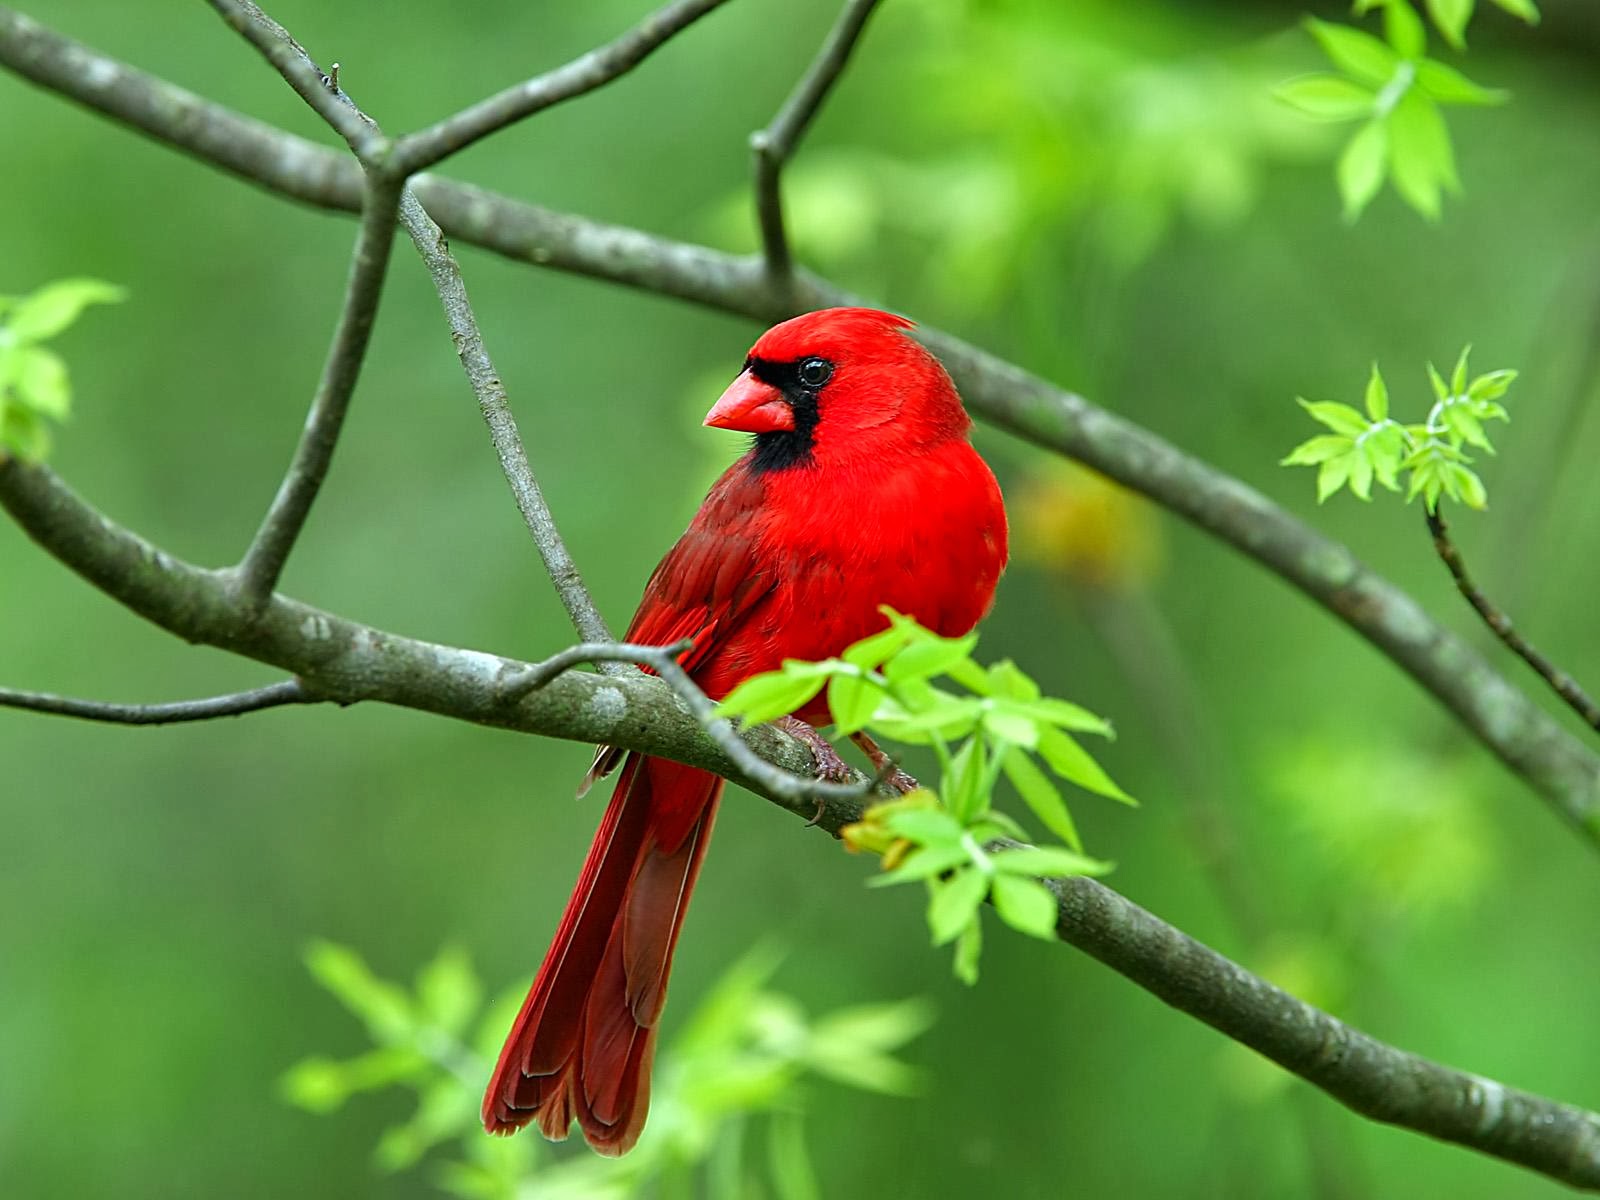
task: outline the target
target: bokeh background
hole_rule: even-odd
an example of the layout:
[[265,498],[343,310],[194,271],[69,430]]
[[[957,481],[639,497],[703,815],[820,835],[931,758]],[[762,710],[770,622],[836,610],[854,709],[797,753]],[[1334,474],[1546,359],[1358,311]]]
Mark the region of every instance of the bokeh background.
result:
[[[1431,226],[1386,193],[1354,228],[1341,223],[1331,170],[1339,136],[1274,104],[1271,85],[1320,63],[1294,4],[885,3],[790,175],[801,255],[845,285],[1016,359],[1216,463],[1348,544],[1471,640],[1483,637],[1429,549],[1420,512],[1392,497],[1314,505],[1311,473],[1276,465],[1311,430],[1293,396],[1355,400],[1376,358],[1402,410],[1423,411],[1427,359],[1522,370],[1487,478],[1491,511],[1456,522],[1474,571],[1543,648],[1600,687],[1593,596],[1600,497],[1593,485],[1600,263],[1600,22],[1587,0],[1547,0],[1536,30],[1483,5],[1462,68],[1515,94],[1506,108],[1451,113],[1465,193]],[[377,707],[277,711],[203,726],[129,730],[0,711],[0,1180],[12,1196],[437,1195],[428,1170],[380,1174],[371,1147],[410,1102],[383,1092],[322,1117],[285,1104],[277,1080],[306,1054],[355,1054],[366,1036],[300,962],[307,941],[331,937],[402,979],[453,942],[496,990],[527,978],[541,955],[601,807],[570,798],[589,751]],[[1144,806],[1075,802],[1089,848],[1120,863],[1112,884],[1188,931],[1396,1045],[1539,1092],[1600,1108],[1596,858],[1408,679],[1304,598],[1202,533],[1002,435],[978,430],[1009,495],[1018,549],[981,647],[1118,722],[1104,760]],[[822,1195],[1548,1197],[1560,1189],[1511,1167],[1360,1120],[1080,955],[994,929],[974,991],[926,944],[917,894],[864,891],[869,867],[764,803],[730,795],[678,957],[664,1040],[728,965],[769,934],[788,951],[772,983],[810,1008],[924,995],[939,1018],[905,1053],[927,1080],[914,1100],[816,1086],[806,1129]],[[242,550],[292,448],[334,321],[354,225],[237,183],[7,76],[0,76],[0,291],[85,273],[127,285],[128,303],[91,312],[62,340],[79,397],[52,464],[95,503],[184,558],[220,565]],[[496,467],[424,273],[402,244],[342,449],[283,586],[306,601],[409,635],[535,658],[571,640]],[[654,563],[732,450],[697,422],[758,331],[746,321],[456,248],[546,492],[603,611],[620,627]],[[771,117],[833,17],[832,4],[737,0],[611,88],[506,132],[449,164],[449,173],[541,203],[733,250],[753,249],[744,137]],[[410,129],[609,37],[644,11],[632,0],[573,5],[277,2],[274,13],[392,130]],[[170,639],[97,594],[0,521],[0,682],[102,698],[168,700],[266,682],[266,669]],[[268,121],[329,140],[280,80],[201,7],[34,0],[31,13],[103,50]]]

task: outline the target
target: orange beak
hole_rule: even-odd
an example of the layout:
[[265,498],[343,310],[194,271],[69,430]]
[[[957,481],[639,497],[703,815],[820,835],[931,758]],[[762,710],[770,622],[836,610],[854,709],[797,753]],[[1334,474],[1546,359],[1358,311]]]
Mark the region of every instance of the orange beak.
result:
[[756,434],[794,429],[794,413],[779,389],[759,379],[746,369],[729,386],[703,420],[705,426]]

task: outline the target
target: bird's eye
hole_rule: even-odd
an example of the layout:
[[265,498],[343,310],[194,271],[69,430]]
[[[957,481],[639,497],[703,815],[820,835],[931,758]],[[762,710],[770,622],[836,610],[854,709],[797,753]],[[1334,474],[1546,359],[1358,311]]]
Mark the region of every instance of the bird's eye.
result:
[[802,384],[811,389],[820,388],[830,379],[834,369],[831,363],[821,358],[813,357],[802,361],[798,368],[798,376]]

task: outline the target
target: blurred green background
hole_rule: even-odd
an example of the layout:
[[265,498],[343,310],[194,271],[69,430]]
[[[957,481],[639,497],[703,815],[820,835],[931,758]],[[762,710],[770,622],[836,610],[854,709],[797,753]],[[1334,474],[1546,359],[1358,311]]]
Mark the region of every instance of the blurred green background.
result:
[[[1483,637],[1430,551],[1416,506],[1313,501],[1312,475],[1275,465],[1310,429],[1293,396],[1355,400],[1376,357],[1401,409],[1424,410],[1426,360],[1521,368],[1498,458],[1482,464],[1492,509],[1455,524],[1474,571],[1545,650],[1600,687],[1592,593],[1600,501],[1593,479],[1600,290],[1600,24],[1587,0],[1547,1],[1537,30],[1483,6],[1462,69],[1515,95],[1507,108],[1451,113],[1465,194],[1431,227],[1386,193],[1354,228],[1340,223],[1331,166],[1339,135],[1274,105],[1271,85],[1321,63],[1293,4],[885,3],[790,175],[801,256],[845,285],[1016,359],[1216,463],[1343,541],[1473,641]],[[300,952],[316,936],[357,946],[379,972],[405,978],[449,941],[466,948],[495,992],[532,973],[570,888],[602,802],[570,800],[590,751],[382,708],[281,710],[233,721],[141,731],[0,711],[0,1178],[13,1196],[432,1195],[429,1174],[378,1175],[370,1147],[408,1102],[386,1094],[318,1118],[284,1104],[276,1081],[305,1054],[359,1052],[361,1028],[306,975]],[[1115,717],[1121,735],[1104,760],[1145,805],[1075,804],[1090,849],[1121,864],[1110,883],[1194,935],[1400,1047],[1597,1109],[1600,872],[1587,849],[1407,679],[1300,595],[1213,540],[1000,434],[978,430],[1010,498],[1018,547],[980,653],[1014,656],[1050,690]],[[1485,1158],[1362,1121],[1080,955],[994,929],[978,989],[964,990],[926,942],[917,894],[865,892],[867,867],[766,804],[730,796],[678,958],[664,1043],[728,964],[769,933],[789,950],[773,982],[812,1009],[916,995],[933,1000],[938,1023],[904,1053],[927,1074],[916,1100],[819,1089],[806,1128],[823,1195],[1548,1197],[1557,1186]],[[128,303],[90,312],[57,346],[72,362],[79,405],[52,464],[95,503],[184,558],[232,562],[252,533],[296,438],[336,314],[354,225],[230,180],[8,76],[0,76],[0,292],[85,273],[128,285]],[[304,600],[409,635],[535,658],[572,640],[502,482],[423,270],[402,244],[344,443],[283,587]],[[567,542],[614,626],[732,448],[697,424],[757,332],[748,322],[599,283],[539,272],[457,246],[487,336]],[[745,135],[771,117],[833,17],[833,5],[735,0],[615,86],[517,127],[448,164],[449,173],[548,205],[740,251],[751,249]],[[270,8],[392,132],[415,127],[611,36],[644,11],[632,0],[575,5],[279,2]],[[112,699],[175,699],[266,682],[264,668],[176,642],[101,597],[0,521],[0,684]],[[41,0],[24,8],[67,33],[205,95],[326,142],[313,117],[223,24],[199,7]]]

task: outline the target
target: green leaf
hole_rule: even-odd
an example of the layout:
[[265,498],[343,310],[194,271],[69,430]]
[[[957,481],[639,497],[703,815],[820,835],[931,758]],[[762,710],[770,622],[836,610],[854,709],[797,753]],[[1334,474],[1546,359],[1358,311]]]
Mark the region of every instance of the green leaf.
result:
[[36,412],[16,404],[6,405],[0,402],[0,461],[8,453],[25,462],[41,461],[48,455],[51,443],[49,432],[42,418]]
[[1447,129],[1436,104],[1420,92],[1414,90],[1407,93],[1395,107],[1388,120],[1391,169],[1396,189],[1412,208],[1432,220],[1439,215],[1441,189],[1459,190],[1453,153]]
[[939,638],[915,642],[907,646],[887,662],[883,673],[893,684],[910,679],[929,679],[947,672],[958,662],[967,658],[978,640],[975,633],[958,639]]
[[950,770],[944,781],[944,801],[956,819],[964,826],[987,806],[989,799],[984,790],[988,775],[988,760],[981,737],[972,737],[967,739],[953,757]]
[[1487,508],[1487,497],[1486,490],[1479,476],[1468,467],[1458,462],[1448,466],[1447,487],[1453,497],[1471,508],[1482,511]]
[[88,305],[118,302],[126,297],[125,289],[94,279],[76,278],[56,281],[21,299],[10,312],[5,325],[12,338],[19,343],[37,342],[54,336],[70,326]]
[[1343,71],[1370,85],[1382,87],[1392,76],[1399,60],[1394,50],[1379,39],[1358,29],[1308,18],[1306,24],[1331,61]]
[[1347,436],[1328,434],[1314,437],[1294,448],[1289,455],[1280,461],[1280,465],[1317,465],[1350,452],[1354,446],[1354,440]]
[[972,854],[964,842],[941,844],[926,845],[909,853],[895,869],[870,877],[867,882],[868,887],[883,887],[927,879],[973,862]]
[[1435,438],[1430,438],[1404,459],[1401,465],[1405,468],[1414,470],[1464,460],[1465,456],[1463,452],[1453,445]]
[[754,676],[735,687],[717,706],[717,715],[724,718],[741,717],[747,725],[757,725],[790,714],[810,701],[822,688],[827,677],[819,673],[791,672],[786,664],[783,670]]
[[1066,803],[1052,782],[1025,751],[1018,747],[1011,747],[1002,759],[1002,769],[1022,799],[1048,829],[1074,850],[1082,851],[1082,843]]
[[1031,748],[1037,744],[1040,734],[1040,722],[1022,706],[1004,700],[992,699],[984,702],[985,706],[982,716],[982,724],[985,730],[998,740],[1015,745]]
[[1474,401],[1493,401],[1506,393],[1511,383],[1517,378],[1518,371],[1501,369],[1480,376],[1471,382],[1468,388],[1468,394]]
[[1374,361],[1365,394],[1364,401],[1367,414],[1374,423],[1386,421],[1389,411],[1389,398],[1385,382],[1382,377],[1377,363]]
[[814,1052],[807,1060],[814,1070],[836,1082],[862,1090],[898,1096],[915,1095],[920,1089],[921,1077],[915,1069],[886,1054],[861,1050],[845,1054],[821,1054]]
[[1481,424],[1468,403],[1457,401],[1443,405],[1440,416],[1446,431],[1458,442],[1462,442],[1488,450],[1492,453],[1493,449],[1482,428]]
[[975,986],[979,977],[979,963],[982,945],[982,925],[975,912],[973,918],[961,933],[956,943],[953,967],[955,974],[959,980],[968,986]]
[[1465,49],[1465,30],[1473,12],[1474,0],[1427,0],[1427,7],[1432,21],[1449,43],[1457,50]]
[[934,945],[943,945],[955,940],[975,917],[979,906],[988,892],[989,878],[985,873],[973,867],[969,867],[942,881],[929,881],[931,894],[927,912],[927,918]]
[[1110,722],[1081,706],[1054,698],[1042,697],[1037,699],[1019,703],[1014,706],[1017,710],[1037,719],[1067,730],[1093,733],[1110,738],[1116,735]]
[[777,1112],[768,1121],[767,1140],[768,1159],[777,1200],[820,1200],[822,1193],[803,1135],[803,1119],[799,1112]]
[[1493,0],[1499,8],[1523,20],[1530,25],[1537,25],[1540,20],[1540,14],[1533,0]]
[[1287,80],[1274,89],[1275,97],[1312,119],[1328,121],[1344,121],[1371,115],[1375,96],[1373,90],[1345,76],[1330,74],[1314,74]]
[[464,950],[456,946],[447,946],[418,973],[416,993],[423,1015],[437,1027],[453,1035],[461,1033],[482,1002],[482,987]]
[[1055,729],[1042,730],[1038,749],[1041,756],[1056,774],[1089,791],[1131,805],[1137,805],[1137,801],[1115,784],[1095,759],[1067,734]]
[[891,624],[889,628],[855,643],[841,655],[844,661],[865,671],[875,670],[887,659],[901,650],[910,639],[910,632],[902,626]]
[[975,698],[960,698],[940,694],[933,706],[922,712],[902,715],[904,711],[891,699],[880,706],[873,719],[873,728],[893,740],[914,744],[929,744],[935,735],[948,742],[967,736],[975,729],[982,712],[982,702]]
[[905,1000],[858,1005],[835,1010],[816,1020],[812,1032],[812,1042],[842,1051],[861,1052],[870,1050],[885,1052],[899,1049],[932,1028],[937,1014],[933,1005],[924,999],[912,998]]
[[1364,501],[1369,501],[1374,471],[1367,447],[1365,443],[1358,451],[1350,456],[1349,485],[1352,492],[1356,497]]
[[1311,402],[1297,397],[1297,402],[1316,420],[1339,434],[1354,438],[1366,433],[1370,424],[1354,407],[1336,402]]
[[991,854],[991,861],[997,873],[1043,877],[1098,876],[1111,872],[1112,864],[1061,848],[1028,846],[996,851]]
[[992,808],[968,828],[968,833],[980,843],[997,837],[1007,837],[1022,841],[1029,840],[1030,834],[1019,823],[1001,811]]
[[1346,145],[1337,164],[1336,176],[1346,221],[1354,222],[1377,194],[1385,178],[1388,158],[1388,135],[1385,122],[1374,118],[1361,128]]
[[858,1051],[875,1050],[879,1051],[898,1050],[930,1030],[938,1013],[931,1004],[918,997],[870,1005],[852,1005],[848,1008],[838,1008],[817,1020],[810,1032],[814,1041],[836,1045],[842,1050]]
[[841,673],[833,677],[828,683],[828,705],[838,732],[844,735],[855,733],[865,727],[886,695],[882,688],[871,679],[858,675]]
[[1469,370],[1468,361],[1471,348],[1470,344],[1461,351],[1452,373],[1450,384],[1452,395],[1461,396],[1467,393]]
[[1323,503],[1343,486],[1349,478],[1354,461],[1358,456],[1352,453],[1323,463],[1319,468],[1317,482],[1317,498],[1319,503]]
[[1031,878],[1011,875],[996,875],[992,881],[991,895],[997,913],[1005,923],[1020,931],[1045,940],[1054,940],[1058,906],[1056,898],[1044,885]]
[[992,689],[988,673],[974,661],[969,658],[952,663],[946,670],[948,677],[962,686],[981,695],[989,695]]
[[1364,449],[1372,466],[1377,482],[1390,491],[1399,491],[1398,472],[1405,450],[1405,432],[1399,425],[1390,425],[1373,433],[1368,439]]
[[16,397],[21,403],[35,412],[59,421],[67,418],[70,412],[71,396],[66,364],[59,356],[42,347],[28,346],[15,348],[11,369]]
[[894,835],[923,845],[958,844],[965,829],[948,811],[930,807],[898,808],[884,819],[884,825]]
[[1459,71],[1435,59],[1424,59],[1416,64],[1416,83],[1425,93],[1438,103],[1468,106],[1491,106],[1503,104],[1509,99],[1509,93],[1503,89],[1486,88],[1472,81]]
[[1384,8],[1384,19],[1386,39],[1402,58],[1412,60],[1420,58],[1426,49],[1426,33],[1424,24],[1407,0],[1391,0]]
[[365,1023],[374,1041],[387,1045],[407,1040],[416,1028],[417,1022],[409,1000],[400,988],[373,975],[361,957],[348,947],[325,941],[315,941],[307,949],[304,956],[307,968],[316,980]]
[[279,1089],[282,1096],[288,1103],[309,1112],[320,1115],[335,1111],[345,1103],[352,1090],[347,1082],[344,1065],[326,1058],[318,1057],[303,1060],[289,1069],[279,1081]]
[[989,685],[988,694],[1016,700],[1032,701],[1040,698],[1041,692],[1037,684],[1009,659],[1003,659],[991,665],[987,671]]

